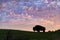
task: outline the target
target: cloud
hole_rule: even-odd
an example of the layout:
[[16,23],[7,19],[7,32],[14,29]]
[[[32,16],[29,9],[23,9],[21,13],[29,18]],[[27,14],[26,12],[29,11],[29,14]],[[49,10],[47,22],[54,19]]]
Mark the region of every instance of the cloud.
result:
[[[41,6],[40,8],[39,5],[35,6],[34,1],[33,1],[33,5],[32,4],[30,4],[30,2],[29,2],[29,5],[26,4],[25,6],[23,2],[16,2],[16,1],[12,1],[12,2],[6,2],[6,3],[2,3],[2,6],[0,7],[0,10],[2,8],[2,9],[4,12],[1,13],[0,16],[2,20],[6,20],[6,21],[4,21],[5,23],[2,23],[4,25],[2,26],[3,28],[13,28],[14,29],[15,28],[15,29],[19,29],[20,27],[21,29],[28,29],[28,30],[31,29],[32,30],[31,28],[33,27],[34,25],[39,24],[39,25],[42,25],[45,26],[47,28],[47,30],[53,29],[54,28],[54,29],[58,29],[60,25],[60,20],[59,20],[60,19],[60,15],[59,14],[60,14],[60,11],[58,10],[59,8],[57,10],[54,9],[54,10],[52,10],[52,5],[53,7],[58,6],[55,4],[56,2],[55,1],[52,2],[50,0],[45,0],[46,1],[46,3],[50,2],[49,4],[46,5],[45,4],[41,3],[41,5],[43,4],[44,7]],[[10,7],[11,6],[11,9],[7,10],[8,8],[7,6],[9,6]],[[47,5],[50,5],[48,8]],[[50,6],[51,6],[51,10],[50,10]],[[43,8],[46,7],[46,9]],[[3,16],[2,16],[2,13],[3,13]],[[6,12],[8,12],[7,14]],[[4,17],[5,19],[3,19]],[[58,25],[58,28],[57,28]],[[10,4],[8,5],[8,4]],[[17,5],[17,4],[19,4]],[[1,22],[0,23],[1,24]],[[7,25],[7,24],[9,24]],[[45,5],[45,6],[44,5]],[[38,6],[38,7],[37,6]],[[4,12],[5,12],[5,13]],[[2,17],[1,16],[2,16]],[[0,25],[1,26],[1,25]]]
[[[21,30],[32,31],[32,29],[35,25],[39,24],[37,25],[41,25],[45,27],[46,27],[47,32],[48,30],[52,30],[50,31],[55,30],[56,30],[60,28],[59,26],[60,26],[59,24],[55,24],[55,22],[53,22],[53,21],[42,18],[41,19],[39,18],[33,18],[29,19],[28,17],[28,20],[22,19],[24,20],[22,20],[18,18],[19,19],[11,19],[4,23],[1,23],[4,25],[0,25],[0,28],[11,29]],[[7,26],[7,24],[8,24],[8,25]],[[2,26],[2,27],[1,28],[1,26]]]

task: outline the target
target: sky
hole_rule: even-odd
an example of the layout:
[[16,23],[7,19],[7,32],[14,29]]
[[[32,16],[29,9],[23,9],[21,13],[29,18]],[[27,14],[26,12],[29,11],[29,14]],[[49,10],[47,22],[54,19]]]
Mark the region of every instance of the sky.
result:
[[0,0],[0,29],[10,29],[21,30],[32,31],[32,28],[36,25],[41,25],[45,27],[46,27],[46,31],[52,30],[50,31],[52,31],[60,29],[60,0]]

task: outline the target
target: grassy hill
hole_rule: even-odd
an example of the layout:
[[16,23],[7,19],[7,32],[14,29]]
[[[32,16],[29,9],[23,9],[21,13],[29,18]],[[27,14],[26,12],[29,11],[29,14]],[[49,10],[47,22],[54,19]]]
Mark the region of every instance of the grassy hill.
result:
[[35,32],[31,32],[25,31],[13,30],[1,29],[0,30],[0,40],[60,40],[60,31],[59,30],[54,32],[44,32],[46,33],[40,32],[41,33]]

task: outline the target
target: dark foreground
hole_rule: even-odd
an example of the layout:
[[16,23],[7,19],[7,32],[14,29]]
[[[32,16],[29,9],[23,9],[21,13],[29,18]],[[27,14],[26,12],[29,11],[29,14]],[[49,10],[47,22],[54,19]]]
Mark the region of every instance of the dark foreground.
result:
[[44,32],[46,33],[40,32],[41,33],[35,32],[30,32],[24,31],[12,30],[0,29],[0,40],[60,40],[60,31],[50,32]]

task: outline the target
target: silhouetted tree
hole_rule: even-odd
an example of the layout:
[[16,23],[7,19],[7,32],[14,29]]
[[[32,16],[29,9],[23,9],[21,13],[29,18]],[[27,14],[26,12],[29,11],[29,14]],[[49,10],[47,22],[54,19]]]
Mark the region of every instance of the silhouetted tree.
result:
[[45,32],[46,28],[40,25],[37,25],[34,27],[33,28],[34,33],[35,31],[40,32],[41,31]]
[[48,32],[53,32],[49,30]]

